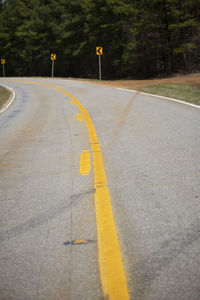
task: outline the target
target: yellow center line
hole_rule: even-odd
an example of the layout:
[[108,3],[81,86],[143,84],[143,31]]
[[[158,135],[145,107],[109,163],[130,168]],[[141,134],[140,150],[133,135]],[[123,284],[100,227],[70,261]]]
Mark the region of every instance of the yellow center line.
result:
[[98,248],[98,253],[100,273],[103,291],[105,299],[114,300],[128,300],[129,298],[127,284],[122,259],[119,243],[115,226],[109,190],[103,161],[103,157],[94,126],[88,112],[81,104],[78,100],[66,91],[55,86],[42,83],[29,82],[27,81],[26,83],[42,84],[54,88],[63,92],[75,102],[85,119],[88,129],[92,152],[94,175],[94,185],[96,189],[95,198],[95,207],[97,228]]

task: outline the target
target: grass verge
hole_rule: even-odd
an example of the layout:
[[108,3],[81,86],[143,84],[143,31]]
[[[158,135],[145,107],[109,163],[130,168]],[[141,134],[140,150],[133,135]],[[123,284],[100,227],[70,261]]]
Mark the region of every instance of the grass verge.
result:
[[0,86],[0,110],[1,110],[9,99],[11,94],[9,90],[8,90],[4,87]]
[[174,98],[180,100],[198,105],[200,105],[200,87],[186,84],[160,84],[158,85],[153,85],[141,88],[140,91],[147,93],[154,94],[171,98]]
[[200,105],[200,74],[191,74],[186,76],[176,76],[165,78],[160,79],[138,80],[104,80],[100,81],[96,79],[81,79],[69,78],[67,79],[91,83],[94,84],[99,84],[122,88],[127,89],[131,89],[152,94],[163,96],[180,100],[198,105]]

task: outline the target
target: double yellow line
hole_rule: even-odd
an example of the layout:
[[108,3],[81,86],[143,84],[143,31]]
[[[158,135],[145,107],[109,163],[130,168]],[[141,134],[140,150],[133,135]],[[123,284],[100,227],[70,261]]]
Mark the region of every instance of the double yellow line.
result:
[[114,300],[128,300],[129,297],[126,279],[122,260],[121,253],[116,230],[114,220],[111,203],[110,196],[103,160],[101,149],[98,140],[95,129],[88,112],[81,104],[78,100],[65,90],[59,88],[55,86],[39,82],[25,81],[19,81],[25,83],[42,85],[53,88],[64,93],[64,95],[69,97],[73,101],[70,103],[76,103],[86,122],[88,129],[92,153],[94,176],[94,186],[96,190],[95,197],[96,225],[97,223],[98,252],[101,282],[102,282],[102,287],[105,299]]

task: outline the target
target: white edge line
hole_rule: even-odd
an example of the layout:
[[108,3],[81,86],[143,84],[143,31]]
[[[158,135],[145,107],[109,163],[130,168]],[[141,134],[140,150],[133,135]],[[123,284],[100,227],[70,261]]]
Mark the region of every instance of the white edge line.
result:
[[[162,96],[158,95],[152,94],[141,92],[139,92],[139,94],[144,95],[156,97],[163,99],[167,99],[168,100],[177,102],[183,104],[191,106],[196,108],[200,108],[200,106],[198,105],[193,104],[188,102],[186,102],[172,98]],[[135,93],[139,91],[127,89],[121,88],[117,88],[117,89],[131,92]]]
[[1,110],[0,111],[0,115],[2,113],[9,108],[13,101],[14,101],[15,97],[15,91],[6,85],[0,83],[0,86],[2,86],[9,90],[11,93],[11,95],[8,101],[10,102],[5,106],[7,107],[5,107]]
[[[172,98],[167,97],[154,94],[147,93],[141,92],[139,92],[139,94],[144,95],[151,96],[163,99],[165,99],[176,102],[190,106],[197,108],[200,108],[200,105],[196,105],[192,103],[187,102]],[[133,90],[122,88],[117,88],[117,89],[131,92],[136,93],[139,91]],[[70,81],[74,82],[74,81],[82,83],[86,83],[80,80],[76,80],[66,79],[62,81]],[[92,85],[89,83],[85,82],[89,85],[89,84]],[[110,85],[109,87],[111,87]]]

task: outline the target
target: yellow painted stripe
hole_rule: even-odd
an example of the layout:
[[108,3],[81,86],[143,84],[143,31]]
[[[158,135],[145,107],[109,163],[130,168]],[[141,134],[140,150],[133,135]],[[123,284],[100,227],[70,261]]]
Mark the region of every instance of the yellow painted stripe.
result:
[[80,164],[80,174],[83,175],[88,175],[91,169],[90,156],[90,151],[88,150],[86,150],[81,153]]
[[75,240],[74,239],[73,244],[87,244],[88,242],[88,240]]
[[[93,157],[94,183],[96,189],[95,198],[95,206],[97,227],[98,245],[98,252],[100,272],[102,287],[105,299],[114,300],[128,300],[129,298],[127,284],[122,259],[119,243],[115,226],[110,197],[109,189],[107,183],[102,154],[94,126],[86,109],[80,104],[78,100],[66,91],[64,91],[77,105],[85,118],[89,134]],[[58,87],[52,85],[53,89]],[[35,82],[26,82],[30,84]]]
[[103,159],[100,147],[94,126],[87,111],[74,96],[70,96],[77,105],[84,116],[88,128],[89,134],[93,157],[94,179],[94,184],[96,189],[95,198],[95,205],[97,226],[98,244],[98,249],[100,273],[103,291],[105,298],[111,300],[128,300],[129,296],[121,254],[119,243],[115,226],[110,197],[103,161]]
[[64,94],[67,93],[69,93],[64,90],[58,87],[53,87],[58,91],[64,92]]
[[81,122],[83,121],[83,115],[81,113],[77,113],[79,114],[76,114],[77,120]]

